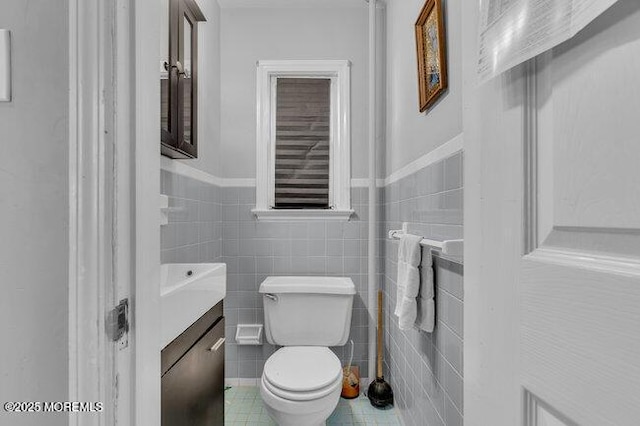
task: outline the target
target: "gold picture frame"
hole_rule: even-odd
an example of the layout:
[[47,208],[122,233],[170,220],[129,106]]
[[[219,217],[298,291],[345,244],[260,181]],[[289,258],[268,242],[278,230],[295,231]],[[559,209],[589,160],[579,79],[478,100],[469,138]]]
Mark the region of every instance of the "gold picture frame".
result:
[[418,72],[419,94],[419,109],[421,113],[427,110],[443,93],[447,88],[446,42],[442,4],[442,0],[427,0],[424,5],[415,24]]

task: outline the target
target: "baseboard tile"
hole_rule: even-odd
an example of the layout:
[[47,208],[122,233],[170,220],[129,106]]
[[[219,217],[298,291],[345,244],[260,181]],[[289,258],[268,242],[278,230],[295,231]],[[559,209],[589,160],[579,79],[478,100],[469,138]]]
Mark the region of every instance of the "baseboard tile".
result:
[[258,378],[225,378],[225,386],[237,387],[242,386],[258,386],[259,384],[260,379]]

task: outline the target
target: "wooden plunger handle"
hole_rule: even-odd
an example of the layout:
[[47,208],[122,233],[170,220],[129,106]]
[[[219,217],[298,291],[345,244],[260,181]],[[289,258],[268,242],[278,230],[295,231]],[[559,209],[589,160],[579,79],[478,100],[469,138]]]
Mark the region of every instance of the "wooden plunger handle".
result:
[[377,342],[377,377],[382,379],[383,375],[383,367],[382,363],[383,351],[383,346],[382,323],[383,319],[382,304],[382,299],[383,295],[381,289],[378,292],[378,319]]

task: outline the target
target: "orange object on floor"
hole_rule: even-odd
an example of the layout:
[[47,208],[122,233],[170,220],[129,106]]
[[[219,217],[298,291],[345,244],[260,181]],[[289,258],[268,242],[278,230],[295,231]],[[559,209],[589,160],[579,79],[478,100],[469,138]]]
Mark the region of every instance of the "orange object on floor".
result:
[[348,367],[343,367],[343,384],[341,396],[346,399],[350,399],[357,398],[360,392],[360,383],[359,366],[351,366],[350,371],[348,371]]

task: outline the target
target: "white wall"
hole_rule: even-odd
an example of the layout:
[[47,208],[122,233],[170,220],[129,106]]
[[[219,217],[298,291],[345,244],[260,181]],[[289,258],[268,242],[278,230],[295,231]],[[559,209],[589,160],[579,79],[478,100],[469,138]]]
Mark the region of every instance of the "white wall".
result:
[[[0,0],[0,27],[12,30],[13,64],[13,102],[0,104],[0,141],[2,148],[0,160],[0,284],[2,290],[0,301],[0,401],[64,401],[68,399],[68,109],[68,7],[66,1],[37,0],[28,1]],[[43,421],[43,416],[11,415],[0,409],[0,424],[23,425],[43,424],[62,425],[67,423],[67,415],[53,415]]]
[[226,178],[255,178],[256,126],[256,61],[261,60],[288,59],[349,59],[352,63],[351,75],[352,161],[352,177],[362,178],[367,176],[367,115],[368,95],[367,90],[368,26],[366,5],[363,1],[362,8],[272,9],[248,8],[223,8],[221,21],[222,67],[221,156],[224,160],[221,165],[222,175]]
[[386,72],[387,82],[386,100],[387,104],[386,127],[386,172],[387,176],[419,157],[430,152],[462,132],[462,107],[461,0],[444,0],[449,88],[435,104],[424,113],[419,113],[416,47],[414,25],[425,0],[387,0],[387,44],[386,48],[387,64]]

